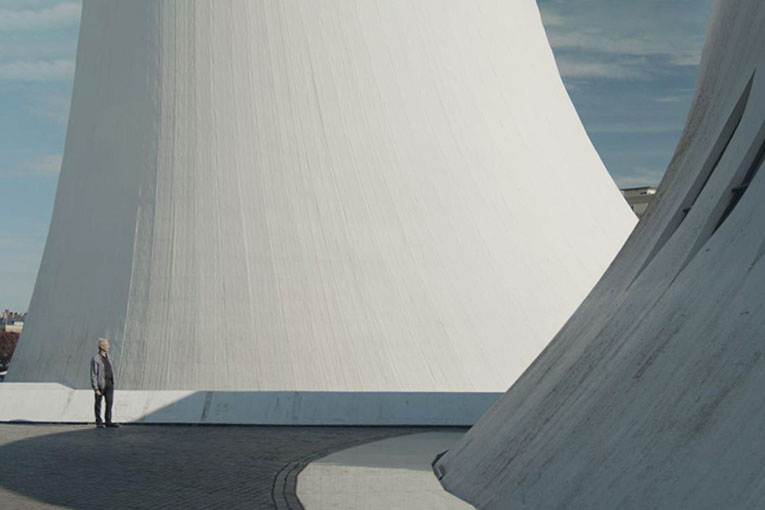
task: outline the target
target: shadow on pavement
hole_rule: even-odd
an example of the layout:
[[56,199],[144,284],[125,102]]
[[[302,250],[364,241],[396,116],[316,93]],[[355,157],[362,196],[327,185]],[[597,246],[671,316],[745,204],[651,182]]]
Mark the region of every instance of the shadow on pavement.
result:
[[69,426],[1,426],[0,431],[0,490],[8,490],[39,501],[75,509],[109,508],[113,509],[184,508],[266,509],[275,507],[272,492],[275,476],[283,466],[315,455],[391,436],[414,432],[411,428],[307,427],[215,427],[136,425],[112,429],[100,429]]

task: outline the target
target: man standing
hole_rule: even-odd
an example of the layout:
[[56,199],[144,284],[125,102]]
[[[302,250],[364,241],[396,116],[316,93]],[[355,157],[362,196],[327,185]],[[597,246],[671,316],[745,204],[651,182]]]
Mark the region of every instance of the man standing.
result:
[[[95,412],[96,426],[100,428],[106,427],[115,428],[119,425],[112,423],[112,408],[114,388],[114,377],[112,367],[108,357],[109,345],[108,339],[104,338],[98,338],[98,345],[99,351],[91,361],[90,372],[91,384],[95,394]],[[102,397],[105,398],[105,425],[101,418],[101,403]]]

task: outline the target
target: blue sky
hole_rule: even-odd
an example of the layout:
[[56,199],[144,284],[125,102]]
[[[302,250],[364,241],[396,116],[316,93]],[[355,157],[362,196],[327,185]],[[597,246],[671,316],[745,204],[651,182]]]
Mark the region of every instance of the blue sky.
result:
[[[681,131],[691,99],[699,58],[713,0],[538,0],[562,76],[586,128],[612,176],[621,187],[657,184],[668,162]],[[0,183],[2,191],[0,211],[3,227],[0,237],[0,307],[25,312],[31,296],[48,229],[64,144],[72,84],[81,1],[43,0],[0,0]]]

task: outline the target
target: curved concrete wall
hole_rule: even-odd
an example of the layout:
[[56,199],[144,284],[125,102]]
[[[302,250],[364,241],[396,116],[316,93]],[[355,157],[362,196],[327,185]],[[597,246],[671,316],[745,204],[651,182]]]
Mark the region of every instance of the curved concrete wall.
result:
[[56,381],[87,388],[87,368],[99,335],[111,337],[119,387],[132,390],[505,391],[555,334],[605,270],[635,222],[593,148],[561,83],[534,0],[292,1],[85,0],[70,125],[52,225],[24,333],[9,374],[9,381]]
[[764,459],[760,453],[765,447],[765,360],[762,355],[765,326],[765,172],[759,172],[765,154],[765,4],[757,0],[719,1],[711,20],[695,96],[685,130],[654,203],[602,280],[559,334],[514,386],[437,465],[445,488],[481,508],[632,509],[746,509],[765,507]]

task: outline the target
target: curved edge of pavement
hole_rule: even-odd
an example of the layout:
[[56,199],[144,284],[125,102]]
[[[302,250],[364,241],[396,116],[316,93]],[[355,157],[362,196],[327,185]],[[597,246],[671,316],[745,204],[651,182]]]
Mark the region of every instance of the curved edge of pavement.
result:
[[431,510],[469,510],[475,508],[444,490],[437,479],[431,464],[436,456],[448,449],[464,434],[465,430],[451,429],[419,432],[370,441],[325,455],[318,453],[300,461],[286,466],[277,478],[284,478],[284,486],[294,483],[294,488],[283,503],[291,506],[276,506],[280,508],[318,510],[329,508],[340,510],[351,510],[361,508],[368,510],[382,510],[392,508],[407,510],[427,508]]
[[297,484],[299,475],[308,465],[335,452],[354,448],[372,442],[377,442],[403,435],[411,435],[411,430],[386,431],[382,430],[378,437],[357,439],[342,446],[335,446],[316,451],[308,455],[295,460],[285,465],[277,472],[272,485],[272,500],[277,510],[306,510],[297,495]]

